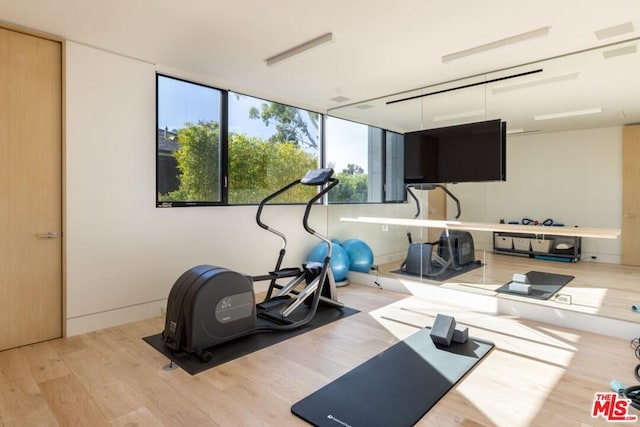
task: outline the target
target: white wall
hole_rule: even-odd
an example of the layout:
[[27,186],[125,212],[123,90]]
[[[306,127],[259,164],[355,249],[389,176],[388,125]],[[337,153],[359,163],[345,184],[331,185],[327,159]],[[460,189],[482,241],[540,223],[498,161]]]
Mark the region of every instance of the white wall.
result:
[[[567,226],[610,228],[620,229],[622,225],[622,127],[612,127],[543,134],[533,134],[509,137],[507,144],[507,181],[482,184],[477,183],[450,185],[449,189],[460,199],[462,206],[462,221],[497,222],[501,219],[519,221],[525,217],[541,221],[550,218]],[[583,259],[590,259],[594,255],[598,261],[619,263],[621,258],[621,242],[619,238],[614,240],[604,239],[582,238]],[[475,246],[487,249],[492,247],[492,233],[474,233]],[[455,208],[449,204],[448,211],[452,213]]]
[[[264,273],[272,269],[281,242],[255,224],[255,207],[209,207],[157,209],[155,203],[155,66],[67,41],[66,60],[66,305],[67,336],[160,314],[171,287],[180,274],[190,267],[200,264],[212,264],[228,267],[252,275]],[[303,207],[272,206],[264,210],[265,221],[286,232],[289,238],[287,266],[294,266],[303,261],[309,251],[318,241],[304,232],[301,223]],[[326,233],[326,207],[315,208],[310,221],[317,231]]]
[[[67,334],[71,335],[158,315],[176,278],[189,267],[204,263],[224,266],[249,274],[260,274],[271,269],[280,245],[279,241],[254,224],[255,207],[155,208],[155,66],[67,41],[66,62],[66,306]],[[508,181],[504,183],[454,185],[450,187],[462,202],[464,220],[495,222],[500,218],[520,220],[524,216],[539,219],[550,217],[569,225],[621,228],[621,128],[605,129],[512,137],[508,140]],[[380,226],[339,223],[340,216],[413,216],[414,207],[406,205],[363,205],[355,207],[341,206],[317,207],[312,216],[312,226],[318,231],[339,239],[360,238],[372,244],[377,264],[399,259],[406,255],[406,230],[381,231]],[[303,231],[300,223],[303,207],[273,206],[264,217],[289,235],[289,256],[286,265],[298,265],[317,242]],[[583,239],[583,254],[607,261],[620,262],[620,241]],[[489,236],[475,236],[477,247],[491,248]]]

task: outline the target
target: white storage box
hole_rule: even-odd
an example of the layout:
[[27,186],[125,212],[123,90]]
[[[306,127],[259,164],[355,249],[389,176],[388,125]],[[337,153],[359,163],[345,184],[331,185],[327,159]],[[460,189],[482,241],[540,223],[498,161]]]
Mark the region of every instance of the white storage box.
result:
[[496,235],[495,238],[495,248],[498,249],[505,249],[512,250],[513,248],[513,237],[507,236]]
[[514,248],[515,250],[524,251],[530,251],[531,249],[531,239],[527,238],[513,238],[513,242]]
[[551,240],[543,239],[531,239],[530,243],[531,245],[532,251],[537,252],[539,252],[548,253],[550,249],[551,244]]

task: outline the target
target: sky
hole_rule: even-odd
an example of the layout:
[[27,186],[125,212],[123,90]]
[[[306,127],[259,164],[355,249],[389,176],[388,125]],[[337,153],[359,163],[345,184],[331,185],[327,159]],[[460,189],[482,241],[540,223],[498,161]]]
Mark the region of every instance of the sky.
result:
[[[219,120],[220,112],[220,91],[215,89],[171,78],[160,78],[158,82],[158,90],[162,95],[164,100],[171,100],[158,106],[158,128],[168,127],[169,130],[182,128],[186,122],[195,123],[199,120]],[[230,120],[235,120],[235,123],[230,121],[229,125],[230,131],[239,131],[264,138],[270,137],[276,130],[272,127],[268,127],[260,120],[250,119],[247,114],[251,106],[259,108],[264,101],[254,98],[243,96],[236,99],[234,94],[229,93],[232,98],[229,103],[229,114]]]
[[326,152],[328,164],[333,164],[336,172],[342,171],[349,163],[356,164],[362,167],[366,174],[368,166],[368,126],[332,117],[327,117],[326,134],[327,147]]

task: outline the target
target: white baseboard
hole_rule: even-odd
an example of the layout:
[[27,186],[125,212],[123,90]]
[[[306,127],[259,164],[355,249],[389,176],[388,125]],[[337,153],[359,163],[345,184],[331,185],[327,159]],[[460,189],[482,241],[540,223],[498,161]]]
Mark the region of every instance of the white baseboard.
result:
[[155,317],[163,314],[167,304],[166,300],[154,301],[111,310],[74,317],[66,318],[66,336],[68,337],[80,334],[123,324]]

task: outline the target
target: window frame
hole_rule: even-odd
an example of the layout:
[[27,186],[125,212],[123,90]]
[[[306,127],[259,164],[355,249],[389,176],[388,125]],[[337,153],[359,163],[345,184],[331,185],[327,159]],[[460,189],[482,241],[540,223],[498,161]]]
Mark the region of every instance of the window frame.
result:
[[[355,120],[344,118],[327,114],[323,116],[323,122],[326,127],[328,117],[345,121],[377,129],[381,131],[381,153],[380,158],[382,163],[380,166],[382,171],[380,181],[381,188],[377,189],[381,192],[381,201],[350,202],[342,201],[329,201],[327,197],[327,205],[355,205],[368,204],[372,205],[383,204],[395,204],[407,202],[407,195],[406,191],[402,191],[403,199],[387,200],[389,192],[387,188],[387,179],[388,175],[387,165],[388,161],[387,156],[387,137],[388,133],[394,134],[402,136],[403,134]],[[327,142],[325,137],[327,135],[326,128],[323,133],[322,148],[323,157],[322,162],[323,166],[327,164]],[[404,181],[401,186],[404,188]]]
[[[319,134],[317,151],[318,167],[326,167],[327,161],[327,118],[333,117],[381,130],[381,166],[382,173],[380,183],[381,201],[346,202],[329,202],[328,198],[323,202],[328,205],[369,204],[386,204],[403,203],[407,201],[406,191],[402,200],[387,200],[387,133],[399,133],[371,125],[292,105],[237,91],[232,91],[203,83],[156,71],[155,76],[156,95],[155,104],[155,168],[155,194],[156,208],[214,206],[257,206],[259,202],[229,204],[229,95],[234,94],[254,98],[261,101],[279,104],[313,113],[318,115],[318,130]],[[160,166],[159,125],[159,107],[160,103],[159,90],[159,82],[160,78],[167,78],[214,90],[220,93],[219,151],[218,156],[219,161],[218,174],[218,180],[220,188],[219,201],[159,201]],[[300,202],[272,203],[276,205],[302,205],[306,202]]]
[[[294,105],[278,101],[270,100],[262,96],[253,95],[235,90],[227,90],[227,99],[226,109],[228,114],[229,104],[229,99],[234,95],[249,97],[262,102],[269,103],[274,103],[304,111],[318,115],[318,131],[319,135],[317,143],[318,144],[317,153],[318,162],[317,167],[320,168],[325,164],[324,156],[325,138],[325,121],[326,115],[317,111]],[[225,196],[229,206],[255,206],[259,205],[260,201],[248,203],[228,203],[229,177],[228,173],[225,176]],[[227,116],[225,127],[227,131],[225,134],[227,145],[225,145],[226,153],[225,151],[226,161],[225,166],[228,172],[229,158],[228,142],[229,114]],[[307,201],[293,202],[282,202],[277,200],[268,202],[271,205],[278,205],[282,206],[293,205],[305,205]],[[322,203],[321,200],[316,203]],[[277,189],[273,189],[275,192]]]
[[[155,196],[156,208],[186,207],[203,206],[228,206],[226,189],[228,162],[227,156],[228,152],[227,111],[228,103],[227,101],[228,91],[206,84],[189,80],[164,73],[156,72],[155,83],[156,88],[155,107],[155,131],[156,139],[155,143],[156,147],[155,151],[156,161]],[[219,162],[218,172],[219,192],[219,200],[215,201],[162,201],[159,199],[160,165],[160,150],[158,133],[160,129],[159,116],[160,103],[159,88],[159,82],[161,78],[166,78],[214,90],[220,94],[219,146],[218,160]]]

